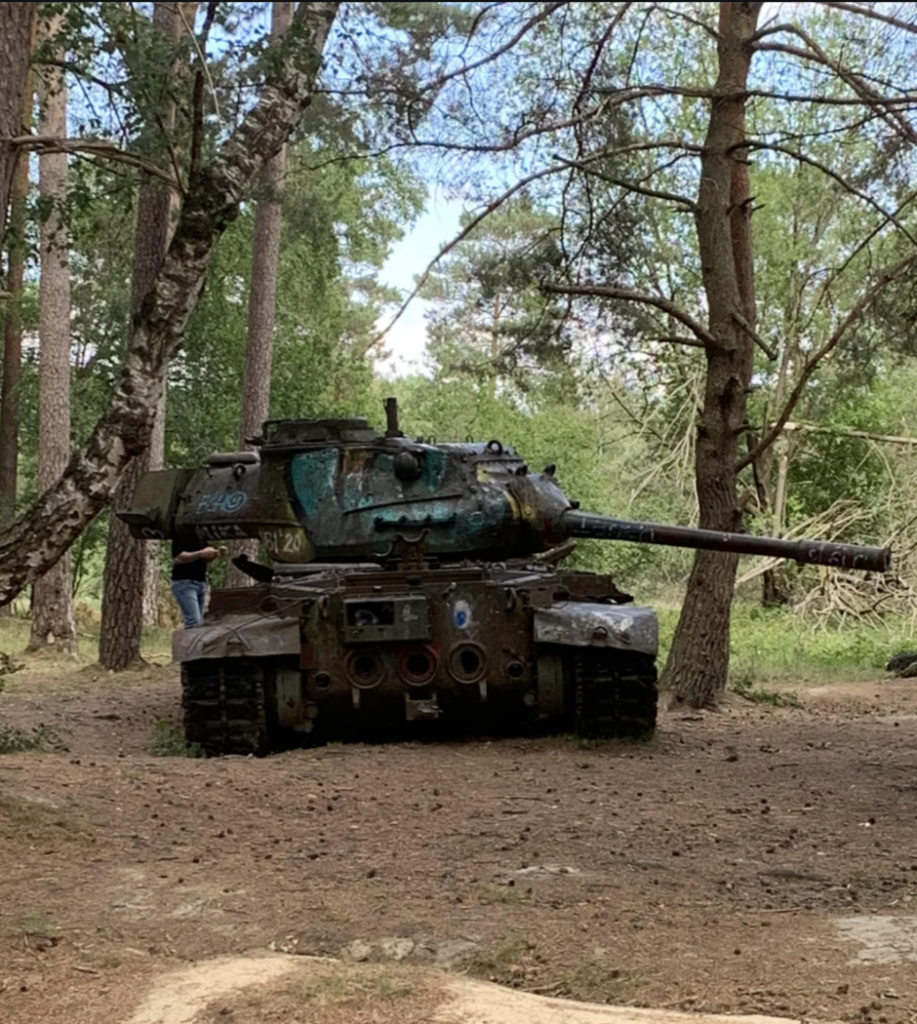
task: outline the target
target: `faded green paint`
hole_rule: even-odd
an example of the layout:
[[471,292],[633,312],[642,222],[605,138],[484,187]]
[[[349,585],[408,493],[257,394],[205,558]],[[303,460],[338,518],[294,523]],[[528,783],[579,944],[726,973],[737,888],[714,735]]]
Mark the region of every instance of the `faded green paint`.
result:
[[293,457],[291,470],[292,484],[296,499],[300,504],[307,519],[311,519],[326,502],[334,499],[335,485],[338,473],[339,449],[330,448],[312,452],[298,454]]
[[400,530],[407,534],[428,533],[427,550],[436,556],[520,558],[562,543],[567,538],[586,537],[790,557],[799,562],[883,572],[891,559],[888,550],[812,541],[790,541],[618,520],[583,512],[569,502],[550,472],[532,474],[515,452],[494,442],[438,446],[408,441],[399,434],[383,436],[369,429],[363,419],[285,422],[276,424],[262,448],[260,473],[256,457],[217,456],[200,470],[177,474],[148,475],[139,484],[132,508],[118,511],[136,537],[147,538],[188,534],[208,541],[256,536],[266,541],[274,558],[296,561],[304,557],[333,560],[384,556]]
[[434,448],[430,448],[425,451],[422,463],[422,472],[420,483],[431,493],[441,489],[448,467],[448,460],[445,453]]

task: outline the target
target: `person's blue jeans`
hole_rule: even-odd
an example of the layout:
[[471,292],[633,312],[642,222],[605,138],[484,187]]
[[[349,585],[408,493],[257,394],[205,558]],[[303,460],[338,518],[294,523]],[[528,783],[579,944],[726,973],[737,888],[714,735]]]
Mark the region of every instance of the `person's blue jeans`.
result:
[[191,580],[173,580],[171,584],[172,591],[183,615],[185,628],[193,628],[202,624],[207,592],[207,582]]

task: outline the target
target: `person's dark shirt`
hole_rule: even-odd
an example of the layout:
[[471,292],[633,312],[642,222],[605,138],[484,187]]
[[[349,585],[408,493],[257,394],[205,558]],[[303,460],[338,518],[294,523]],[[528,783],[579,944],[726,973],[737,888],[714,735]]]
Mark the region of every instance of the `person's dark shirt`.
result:
[[174,559],[187,550],[193,550],[188,545],[184,545],[177,540],[172,540],[172,554],[173,562],[171,576],[171,580],[188,580],[206,582],[208,564],[203,558],[184,563],[175,563]]

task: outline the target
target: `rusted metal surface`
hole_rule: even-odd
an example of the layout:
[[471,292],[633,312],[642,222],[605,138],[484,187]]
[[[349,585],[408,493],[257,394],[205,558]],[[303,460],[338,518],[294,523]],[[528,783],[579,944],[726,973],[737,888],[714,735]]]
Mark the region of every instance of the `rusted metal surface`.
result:
[[182,663],[188,737],[212,752],[270,750],[314,732],[325,736],[408,722],[540,722],[606,735],[648,733],[655,723],[658,626],[652,610],[635,607],[610,576],[557,569],[579,536],[784,557],[802,562],[883,572],[891,562],[888,550],[816,541],[791,541],[620,520],[580,511],[558,486],[553,465],[533,473],[517,452],[497,441],[444,444],[407,438],[399,428],[396,402],[388,402],[386,433],[373,431],[364,419],[268,422],[257,452],[216,454],[197,470],[170,471],[143,477],[131,508],[118,512],[138,538],[174,537],[200,544],[239,537],[259,538],[267,565],[248,563],[256,587],[214,591],[204,627],[175,634],[174,657]]
[[614,647],[624,650],[633,650],[655,657],[658,652],[658,621],[654,612],[649,608],[608,606],[578,602],[566,602],[550,608],[536,610],[534,614],[534,635],[537,642],[576,646]]
[[[471,565],[460,567],[423,567],[407,564],[389,570],[330,567],[309,574],[299,584],[285,576],[258,591],[259,613],[219,612],[233,601],[220,591],[203,628],[176,633],[175,658],[197,668],[187,682],[186,706],[198,715],[189,729],[195,735],[236,736],[270,750],[281,734],[303,736],[317,728],[327,735],[398,722],[479,722],[508,714],[517,725],[544,720],[572,726],[578,681],[576,660],[563,652],[586,645],[608,654],[598,667],[611,679],[623,651],[644,658],[644,689],[634,717],[641,732],[652,728],[655,718],[655,618],[650,610],[629,608],[603,602],[628,599],[605,577],[533,566]],[[255,742],[236,719],[231,730],[224,721],[233,710],[220,711],[225,679],[239,674],[221,669],[235,658],[258,666],[257,678],[243,699],[252,707],[264,708]]]
[[815,564],[854,570],[884,572],[892,566],[890,549],[807,539],[793,540],[714,531],[650,523],[632,522],[593,514],[574,511],[564,514],[562,528],[568,536],[610,540],[621,540],[636,543],[741,553],[790,559],[803,564]]
[[530,557],[578,536],[783,557],[803,563],[885,572],[892,557],[887,549],[808,540],[787,540],[630,521],[579,511],[559,487],[552,467],[533,473],[514,449],[499,442],[436,445],[412,440],[391,429],[383,436],[356,419],[335,421],[286,421],[268,424],[260,453],[227,453],[211,457],[204,468],[146,475],[138,488],[133,508],[118,511],[136,536],[149,539],[177,535],[205,543],[243,537],[259,538],[270,559],[280,563],[388,559],[396,536],[425,534],[425,550],[430,557],[501,559]]
[[173,661],[180,662],[237,657],[277,657],[283,655],[299,655],[301,644],[298,618],[279,617],[271,614],[250,615],[229,615],[207,620],[201,627],[174,631],[172,641]]

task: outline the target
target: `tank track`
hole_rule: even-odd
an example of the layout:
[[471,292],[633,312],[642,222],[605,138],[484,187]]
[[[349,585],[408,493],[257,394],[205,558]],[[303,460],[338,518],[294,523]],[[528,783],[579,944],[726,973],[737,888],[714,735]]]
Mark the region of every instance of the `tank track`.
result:
[[196,745],[209,755],[235,754],[239,755],[262,754],[268,750],[268,734],[265,704],[263,669],[253,662],[241,658],[189,662],[182,665],[182,700],[185,736],[188,743]]
[[574,654],[575,706],[575,729],[578,735],[600,737],[638,737],[650,735],[656,727],[658,690],[655,660],[648,655],[616,650],[581,648]]

